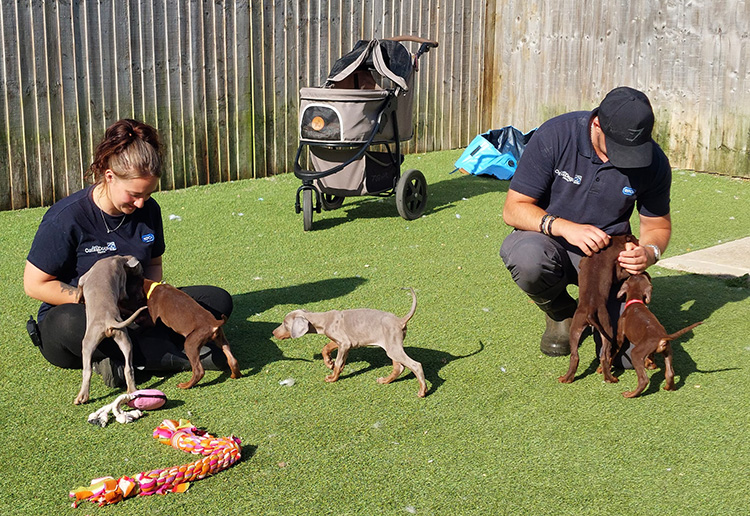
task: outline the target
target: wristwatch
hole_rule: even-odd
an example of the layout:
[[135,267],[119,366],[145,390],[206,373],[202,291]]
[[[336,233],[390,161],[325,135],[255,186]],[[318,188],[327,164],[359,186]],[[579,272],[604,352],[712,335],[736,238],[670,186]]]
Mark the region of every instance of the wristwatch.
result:
[[655,262],[653,263],[657,263],[660,260],[661,256],[661,252],[658,246],[654,244],[645,244],[644,247],[649,247],[653,249]]

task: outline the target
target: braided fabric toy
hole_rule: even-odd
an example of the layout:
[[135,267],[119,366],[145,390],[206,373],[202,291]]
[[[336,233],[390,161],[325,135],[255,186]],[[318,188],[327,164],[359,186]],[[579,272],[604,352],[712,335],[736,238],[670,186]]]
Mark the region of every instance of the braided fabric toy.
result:
[[199,480],[228,468],[241,458],[240,439],[235,436],[216,438],[205,432],[196,428],[187,420],[164,420],[161,425],[154,430],[153,437],[162,443],[184,451],[204,457],[191,463],[166,469],[157,469],[137,474],[134,478],[124,476],[117,479],[110,477],[103,477],[92,480],[90,486],[80,487],[70,491],[70,497],[74,499],[73,508],[82,500],[88,500],[101,506],[116,503],[125,498],[136,495],[143,496],[173,492],[183,492],[187,490],[191,481]]

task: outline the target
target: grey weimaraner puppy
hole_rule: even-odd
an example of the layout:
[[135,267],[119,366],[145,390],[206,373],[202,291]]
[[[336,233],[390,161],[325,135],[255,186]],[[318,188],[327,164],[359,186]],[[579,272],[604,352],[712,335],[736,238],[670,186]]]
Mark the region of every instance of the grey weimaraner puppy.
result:
[[[403,371],[405,366],[411,370],[418,379],[420,387],[417,396],[424,397],[427,391],[422,365],[408,356],[405,352],[403,346],[407,323],[416,312],[417,300],[414,290],[410,288],[413,300],[410,312],[401,318],[391,313],[372,309],[354,309],[339,311],[335,310],[315,313],[302,310],[295,310],[286,315],[282,324],[273,331],[273,335],[279,339],[296,338],[309,333],[325,334],[331,341],[323,347],[322,354],[326,364],[333,372],[324,379],[328,382],[335,382],[341,373],[350,349],[365,346],[378,346],[383,348],[393,363],[393,372],[387,377],[378,379],[379,384],[387,384],[396,379]],[[329,353],[338,347],[338,352],[334,363]]]
[[140,307],[128,320],[122,321],[118,302],[135,293],[142,292],[143,270],[137,259],[132,256],[111,256],[98,261],[79,279],[80,302],[85,303],[86,319],[86,329],[82,344],[83,379],[81,389],[74,401],[74,405],[88,402],[92,367],[92,354],[103,339],[112,336],[125,357],[124,370],[128,394],[136,390],[132,360],[132,344],[125,328],[132,323],[146,306]]

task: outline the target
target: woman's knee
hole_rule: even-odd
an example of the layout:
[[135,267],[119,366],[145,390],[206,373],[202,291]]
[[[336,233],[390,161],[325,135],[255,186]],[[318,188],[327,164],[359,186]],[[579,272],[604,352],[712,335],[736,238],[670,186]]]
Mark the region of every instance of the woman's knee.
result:
[[85,306],[81,304],[63,304],[50,309],[44,318],[39,324],[39,330],[42,344],[41,351],[44,357],[52,364],[61,368],[76,369],[81,367],[81,347],[86,325]]
[[224,316],[229,317],[233,310],[233,300],[231,294],[225,290],[219,287],[208,285],[199,285],[195,286],[188,286],[179,288],[189,295],[202,306],[211,312],[218,320]]

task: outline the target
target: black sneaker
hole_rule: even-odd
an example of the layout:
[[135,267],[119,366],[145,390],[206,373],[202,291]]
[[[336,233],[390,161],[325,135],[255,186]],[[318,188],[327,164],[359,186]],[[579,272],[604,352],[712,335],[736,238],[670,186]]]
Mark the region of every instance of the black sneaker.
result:
[[228,368],[227,360],[222,350],[216,346],[211,344],[202,347],[200,351],[200,360],[205,370],[216,370],[220,371]]
[[[217,347],[213,345],[205,345],[200,350],[200,362],[205,370],[211,370],[220,371],[228,368],[227,360],[223,352]],[[162,357],[159,370],[170,371],[186,371],[191,370],[190,362],[185,353],[181,351],[177,353],[167,353]]]
[[108,357],[107,357],[93,364],[93,370],[99,374],[107,387],[114,388],[121,388],[126,386],[126,383],[124,373],[124,364],[115,361]]

